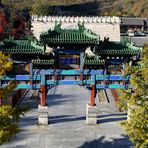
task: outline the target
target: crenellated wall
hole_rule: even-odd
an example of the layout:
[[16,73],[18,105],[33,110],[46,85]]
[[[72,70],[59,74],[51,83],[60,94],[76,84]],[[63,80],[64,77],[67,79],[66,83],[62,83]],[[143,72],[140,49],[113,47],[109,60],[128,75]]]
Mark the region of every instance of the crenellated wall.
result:
[[109,37],[111,41],[120,41],[120,21],[119,17],[114,17],[116,16],[110,17],[111,16],[105,17],[107,16],[101,17],[79,17],[61,16],[32,16],[32,20],[33,32],[35,36],[39,39],[39,37],[41,33],[46,31],[50,28],[53,28],[55,24],[55,22],[61,22],[62,25],[60,26],[63,28],[65,28],[79,24],[78,23],[78,22],[82,23],[84,22],[85,27],[91,30],[99,35],[100,35],[101,39],[104,39],[104,37]]

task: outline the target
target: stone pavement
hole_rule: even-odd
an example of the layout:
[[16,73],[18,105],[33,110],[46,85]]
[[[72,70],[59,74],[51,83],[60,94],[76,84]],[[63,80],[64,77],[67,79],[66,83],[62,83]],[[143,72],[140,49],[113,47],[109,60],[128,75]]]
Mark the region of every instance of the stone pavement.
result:
[[26,116],[21,118],[20,123],[21,132],[16,135],[11,141],[0,146],[2,148],[127,148],[131,146],[131,142],[129,142],[128,138],[124,134],[120,126],[119,127],[119,122],[126,119],[126,114],[119,112],[110,93],[110,103],[104,102],[98,102],[97,98],[98,114],[98,125],[85,125],[85,117],[86,105],[88,102],[89,96],[89,92],[86,88],[81,86],[67,85],[63,85],[55,87],[48,91],[47,101],[49,108],[49,126],[41,126],[37,125],[37,104],[38,104],[37,100],[32,100],[26,97],[21,104],[30,104],[33,108],[27,112]]

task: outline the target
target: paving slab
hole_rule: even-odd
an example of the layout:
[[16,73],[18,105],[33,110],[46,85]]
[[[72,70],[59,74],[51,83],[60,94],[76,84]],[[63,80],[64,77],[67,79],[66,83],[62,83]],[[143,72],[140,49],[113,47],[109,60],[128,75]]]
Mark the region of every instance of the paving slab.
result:
[[129,148],[132,144],[124,134],[122,129],[118,123],[126,118],[126,114],[119,112],[113,99],[110,103],[96,101],[98,109],[98,117],[97,115],[98,125],[85,125],[86,115],[86,105],[89,100],[89,90],[82,86],[70,85],[63,85],[53,88],[48,91],[47,98],[47,102],[49,109],[49,125],[45,126],[37,125],[37,113],[38,101],[26,97],[21,104],[22,105],[26,104],[26,103],[31,105],[32,109],[27,112],[25,116],[21,118],[20,123],[21,132],[20,132],[13,137],[11,141],[4,144],[0,147],[3,148],[111,148]]

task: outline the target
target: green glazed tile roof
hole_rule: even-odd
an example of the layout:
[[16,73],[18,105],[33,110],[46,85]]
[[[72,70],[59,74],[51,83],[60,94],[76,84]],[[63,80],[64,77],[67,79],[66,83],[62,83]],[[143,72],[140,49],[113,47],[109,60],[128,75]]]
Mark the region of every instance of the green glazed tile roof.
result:
[[94,59],[87,59],[86,61],[85,59],[84,65],[104,65],[105,64],[105,60],[101,59],[98,60]]
[[41,42],[45,43],[49,46],[55,44],[98,44],[99,42],[99,36],[89,30],[86,30],[83,25],[78,24],[79,28],[77,29],[72,29],[68,30],[64,29],[61,29],[61,25],[59,24],[60,25],[55,25],[55,26],[54,30],[48,30],[48,32],[41,34],[40,39],[41,37]]
[[39,45],[34,42],[30,42],[26,40],[6,40],[6,42],[5,40],[1,46],[0,44],[0,51],[5,52],[11,54],[42,54],[44,51],[44,47]]
[[136,55],[140,53],[140,51],[138,50],[132,50],[128,48],[125,48],[121,50],[108,50],[110,49],[106,50],[102,50],[98,51],[98,55],[118,55],[116,56],[121,55]]
[[129,43],[118,42],[114,42],[104,41],[105,42],[100,42],[99,46],[97,47],[96,48],[94,51],[95,54],[100,55],[107,55],[109,56],[114,55],[118,56],[123,55],[136,55],[141,53],[141,48],[135,46]]
[[53,65],[54,64],[54,60],[45,60],[37,59],[33,59],[32,62],[33,64],[38,65]]

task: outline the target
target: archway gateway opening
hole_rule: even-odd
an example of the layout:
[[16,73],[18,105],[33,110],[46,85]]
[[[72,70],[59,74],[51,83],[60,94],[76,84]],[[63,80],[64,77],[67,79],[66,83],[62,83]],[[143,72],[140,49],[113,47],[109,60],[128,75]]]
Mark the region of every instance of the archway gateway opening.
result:
[[[29,69],[35,72],[30,72],[31,75],[20,75],[10,76],[12,77],[6,76],[2,77],[2,81],[8,81],[12,80],[16,81],[16,79],[19,83],[18,82],[17,88],[22,89],[27,88],[40,90],[41,94],[40,102],[38,110],[39,114],[38,118],[39,124],[48,124],[48,108],[46,102],[46,93],[49,88],[48,86],[63,85],[80,85],[87,86],[90,90],[90,96],[89,101],[87,105],[86,111],[86,123],[89,124],[96,124],[97,122],[97,108],[95,102],[95,100],[96,90],[110,88],[108,89],[117,88],[126,88],[128,84],[129,78],[129,76],[113,75],[106,75],[104,70],[92,70],[88,69],[82,70],[34,70],[31,68]],[[65,76],[65,79],[57,79],[57,77],[62,77],[60,76]],[[68,79],[72,76],[73,77],[77,76],[78,79]],[[53,79],[49,79],[49,76],[52,76]],[[30,67],[32,67],[32,64],[30,64]],[[118,81],[121,83],[116,83]],[[83,77],[83,79],[80,78]],[[38,83],[35,82],[39,81],[38,82]],[[26,83],[23,82],[25,81]]]

